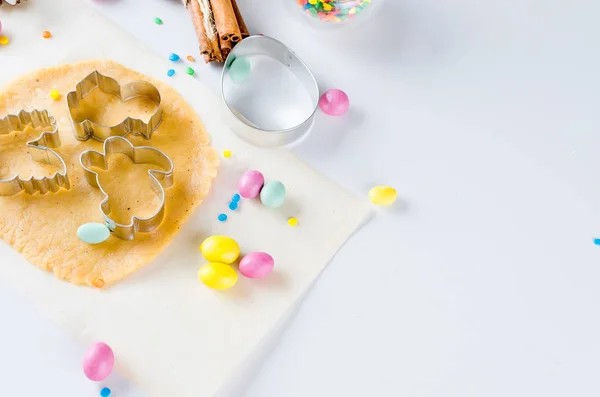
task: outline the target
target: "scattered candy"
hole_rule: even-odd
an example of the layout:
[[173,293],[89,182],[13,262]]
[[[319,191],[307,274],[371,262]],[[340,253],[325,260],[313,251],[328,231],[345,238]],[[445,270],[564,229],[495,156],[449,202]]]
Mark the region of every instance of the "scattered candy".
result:
[[298,222],[298,220],[294,217],[290,217],[287,222],[289,226],[293,227],[297,226]]
[[195,62],[195,58],[193,56],[189,55],[185,58],[187,58],[187,60],[191,62]]
[[262,252],[254,252],[248,254],[242,258],[239,265],[239,269],[241,273],[245,276],[249,278],[261,278],[266,276],[273,270],[274,264],[274,260],[272,256],[266,253]]
[[4,36],[0,36],[0,45],[8,45],[9,41],[8,37]]
[[219,290],[225,290],[234,286],[237,282],[238,276],[235,270],[229,265],[221,263],[209,263],[199,268],[198,277],[202,283],[211,288]]
[[218,215],[218,220],[221,222],[225,222],[228,218],[228,216],[226,214],[222,213]]
[[237,193],[233,195],[231,200],[232,202],[236,202],[236,203],[240,201],[241,200],[241,196]]
[[189,66],[186,70],[186,73],[189,75],[194,75],[195,73],[194,69],[190,67]]
[[373,204],[383,206],[387,206],[392,205],[396,201],[397,197],[397,193],[395,189],[391,187],[387,186],[376,186],[369,191],[369,199]]
[[260,193],[260,197],[261,201],[266,207],[274,209],[278,208],[282,206],[285,200],[286,195],[286,191],[285,187],[281,182],[277,181],[270,181],[264,185]]
[[171,77],[174,75],[175,75],[175,70],[173,69],[169,69],[167,73],[168,76]]
[[180,60],[180,56],[174,53],[173,53],[169,56],[169,60],[173,62],[176,62]]
[[229,73],[231,80],[235,83],[242,83],[247,80],[250,74],[251,70],[251,63],[247,58],[243,57],[237,57],[230,63],[229,68]]
[[371,0],[338,0],[334,1],[330,0],[297,0],[298,4],[304,9],[307,14],[318,19],[326,22],[341,23],[357,15],[370,5]]
[[109,397],[111,394],[111,389],[104,387],[105,388],[101,389],[100,394],[101,397]]
[[228,158],[230,158],[232,155],[232,151],[230,150],[224,150],[223,153],[223,157]]
[[230,264],[236,261],[240,254],[240,250],[239,246],[235,240],[226,236],[211,236],[204,240],[200,248],[203,256],[210,262],[217,262],[226,264]]
[[348,110],[349,106],[349,99],[347,95],[342,91],[338,89],[331,89],[322,94],[319,100],[319,106],[323,112],[329,115],[334,116],[338,116],[344,114]]
[[102,342],[97,342],[88,348],[84,356],[82,365],[84,373],[91,381],[101,381],[107,378],[112,371],[114,364],[114,354],[111,348],[106,344]]
[[230,202],[229,207],[230,210],[234,211],[238,209],[238,204],[239,203],[231,201],[233,202]]
[[247,172],[243,174],[239,181],[238,186],[238,190],[242,197],[250,199],[254,198],[258,196],[264,184],[264,178],[263,174],[256,170],[252,170]]
[[82,241],[88,244],[97,244],[101,243],[105,241],[109,238],[110,234],[110,230],[105,224],[101,223],[89,223],[82,225],[78,228],[76,233],[78,238]]
[[47,31],[43,31],[42,33],[42,37],[46,39],[48,39],[52,37],[52,36],[51,32]]
[[54,89],[50,91],[50,97],[54,100],[58,100],[60,98],[60,94],[58,90],[54,90]]
[[600,246],[600,238],[595,238],[594,240],[594,244]]
[[157,17],[154,18],[154,23],[158,25],[162,25],[163,23],[162,19],[161,19]]

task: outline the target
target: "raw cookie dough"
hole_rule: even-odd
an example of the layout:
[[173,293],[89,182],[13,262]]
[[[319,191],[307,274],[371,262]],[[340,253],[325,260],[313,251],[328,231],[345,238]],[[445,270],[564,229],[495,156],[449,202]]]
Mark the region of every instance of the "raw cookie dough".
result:
[[[59,278],[75,284],[84,284],[100,288],[119,281],[153,259],[163,250],[208,193],[213,179],[217,174],[219,162],[217,153],[210,145],[210,139],[196,113],[176,91],[166,84],[109,60],[91,60],[73,64],[38,70],[11,82],[0,91],[0,118],[23,109],[47,109],[57,119],[62,145],[56,150],[66,161],[72,188],[55,193],[29,195],[22,193],[8,197],[0,197],[0,237],[36,266],[51,271]],[[106,242],[96,245],[85,244],[76,237],[76,229],[85,222],[103,222],[99,209],[100,191],[86,183],[79,162],[81,152],[88,149],[102,151],[102,143],[91,140],[82,142],[75,139],[66,103],[66,94],[75,89],[76,83],[95,70],[122,83],[145,79],[155,85],[162,95],[163,121],[150,140],[132,136],[127,137],[135,145],[149,145],[164,151],[175,164],[174,185],[166,191],[166,215],[160,227],[151,233],[137,233],[134,241],[125,241],[112,236]],[[132,215],[142,216],[152,213],[157,207],[158,201],[150,186],[147,173],[148,165],[134,165],[125,155],[110,156],[108,171],[98,170],[104,188],[109,193],[114,220],[125,221]],[[0,180],[18,173],[22,177],[49,175],[54,169],[50,166],[34,162],[28,155],[25,143],[39,132],[29,130],[0,137]],[[83,101],[84,110],[94,104],[99,106],[89,118],[101,124],[118,122],[128,115],[146,120],[153,111],[154,103],[139,98],[122,104],[117,98],[97,90]],[[57,90],[62,94],[60,100],[52,100],[50,90]]]

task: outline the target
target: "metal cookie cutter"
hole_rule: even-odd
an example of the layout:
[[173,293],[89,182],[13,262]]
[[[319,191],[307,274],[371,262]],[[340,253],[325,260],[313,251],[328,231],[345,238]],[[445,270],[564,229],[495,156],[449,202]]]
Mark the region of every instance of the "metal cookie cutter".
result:
[[272,147],[288,145],[298,142],[305,137],[312,128],[319,100],[319,89],[315,78],[305,63],[286,45],[270,37],[262,36],[250,36],[236,45],[227,58],[221,80],[221,90],[225,104],[230,112],[228,123],[236,134],[248,142],[261,147]]
[[34,128],[51,128],[51,130],[43,132],[37,139],[27,142],[26,145],[31,148],[30,155],[36,161],[58,166],[60,170],[48,177],[23,179],[17,175],[11,178],[0,180],[0,196],[10,196],[25,190],[26,194],[57,192],[62,188],[66,189],[70,188],[66,164],[60,155],[50,148],[58,148],[61,143],[55,118],[49,114],[47,110],[34,110],[30,112],[23,110],[16,115],[8,115],[0,120],[0,135],[8,134],[14,131],[24,131],[27,126]]
[[[76,85],[76,90],[67,94],[67,103],[76,138],[83,141],[90,139],[102,141],[112,136],[124,137],[130,134],[150,139],[152,134],[159,126],[162,120],[161,96],[157,88],[149,82],[143,81],[135,81],[122,86],[114,79],[94,71]],[[95,89],[99,89],[104,92],[115,96],[124,102],[140,97],[148,98],[158,106],[147,123],[139,119],[128,117],[118,124],[111,126],[100,125],[87,119],[80,122],[75,121],[73,111],[80,106],[80,102]]]
[[[103,195],[103,199],[100,204],[100,209],[108,227],[116,237],[126,240],[134,239],[135,232],[149,232],[157,228],[163,220],[165,212],[165,189],[173,185],[173,173],[174,165],[170,158],[160,150],[147,146],[134,146],[127,139],[120,137],[111,137],[104,140],[103,153],[90,150],[83,152],[80,157],[80,163],[83,168],[86,180],[92,186],[99,188]],[[108,165],[106,158],[113,153],[118,153],[126,155],[136,164],[154,164],[163,170],[152,169],[148,171],[152,188],[160,199],[160,205],[156,212],[149,217],[143,218],[132,216],[128,224],[118,224],[109,216],[111,212],[109,201],[109,196],[100,185],[99,176],[89,167],[95,167],[106,170]]]

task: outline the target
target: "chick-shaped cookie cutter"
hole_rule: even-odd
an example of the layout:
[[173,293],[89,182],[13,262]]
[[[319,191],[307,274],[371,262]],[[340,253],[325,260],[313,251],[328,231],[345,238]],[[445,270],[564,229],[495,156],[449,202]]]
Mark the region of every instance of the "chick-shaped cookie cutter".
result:
[[[162,120],[161,96],[157,88],[151,83],[144,81],[134,81],[122,86],[113,78],[103,75],[97,71],[94,71],[78,83],[75,90],[67,94],[67,104],[75,135],[78,140],[84,141],[91,139],[102,141],[112,136],[124,137],[130,134],[150,139],[152,134],[159,126]],[[147,123],[139,119],[128,117],[116,125],[108,126],[98,124],[86,118],[82,121],[75,121],[74,112],[80,106],[80,102],[95,90],[99,89],[108,94],[116,96],[123,102],[140,97],[148,98],[156,104],[156,109]]]
[[[157,228],[161,223],[165,214],[166,189],[172,186],[174,165],[171,159],[161,151],[155,148],[147,146],[135,146],[128,140],[122,137],[110,137],[105,140],[103,146],[103,153],[91,150],[84,151],[80,156],[80,163],[84,171],[86,181],[92,186],[99,188],[102,193],[103,198],[100,204],[100,210],[108,227],[116,237],[126,240],[133,240],[136,232],[149,232]],[[151,185],[160,200],[159,208],[151,216],[143,218],[132,216],[128,224],[121,224],[116,222],[110,217],[111,211],[108,194],[101,186],[98,173],[94,172],[91,167],[99,168],[104,170],[108,168],[107,158],[116,152],[127,156],[136,164],[150,164],[158,166],[163,170],[153,169],[148,170]]]
[[11,196],[23,191],[28,194],[56,192],[63,188],[68,190],[70,186],[66,165],[62,157],[52,149],[62,146],[55,118],[46,110],[35,110],[29,111],[21,110],[17,115],[8,115],[0,119],[0,135],[6,135],[15,131],[19,132],[24,131],[29,125],[33,128],[43,127],[51,130],[42,132],[37,139],[26,142],[27,147],[31,148],[30,155],[33,160],[57,166],[59,170],[49,176],[38,178],[32,177],[24,179],[17,175],[7,179],[0,179],[0,196]]

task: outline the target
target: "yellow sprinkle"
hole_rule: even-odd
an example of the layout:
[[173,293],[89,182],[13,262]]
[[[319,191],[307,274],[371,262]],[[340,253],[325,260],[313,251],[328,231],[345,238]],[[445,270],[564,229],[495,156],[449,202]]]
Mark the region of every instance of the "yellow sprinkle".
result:
[[58,100],[60,97],[60,93],[56,90],[51,90],[50,93],[50,97],[54,100]]
[[224,150],[223,153],[223,157],[228,158],[230,158],[232,155],[232,151],[230,150]]
[[295,227],[296,225],[297,227],[298,221],[296,218],[292,217],[290,218],[289,218],[287,222],[289,226]]
[[332,6],[328,3],[324,3],[323,6],[324,11],[330,11],[332,10]]
[[10,42],[9,41],[8,37],[4,36],[0,36],[0,45],[6,45]]
[[383,206],[387,206],[391,205],[395,202],[397,197],[397,193],[395,189],[391,187],[387,186],[376,186],[369,191],[369,198],[373,204]]
[[313,5],[315,5],[317,2],[317,0],[308,0],[309,3]]

